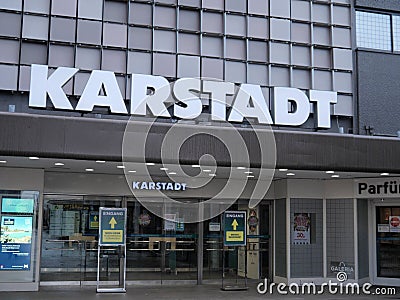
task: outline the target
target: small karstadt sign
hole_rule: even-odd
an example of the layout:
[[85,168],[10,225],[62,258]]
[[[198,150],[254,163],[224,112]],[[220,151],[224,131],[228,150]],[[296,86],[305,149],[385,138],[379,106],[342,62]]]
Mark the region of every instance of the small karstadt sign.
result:
[[187,187],[187,183],[169,182],[154,182],[138,181],[134,181],[132,184],[132,188],[136,190],[151,190],[172,191],[185,191]]

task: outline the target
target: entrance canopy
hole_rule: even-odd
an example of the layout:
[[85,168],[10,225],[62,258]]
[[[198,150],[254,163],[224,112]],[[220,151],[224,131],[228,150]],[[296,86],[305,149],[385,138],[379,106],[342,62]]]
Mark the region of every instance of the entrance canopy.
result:
[[[0,141],[0,156],[38,156],[48,158],[83,159],[94,160],[121,161],[123,136],[127,121],[92,119],[84,119],[69,117],[62,118],[58,117],[6,114],[0,118],[0,128],[2,128],[2,137]],[[277,150],[277,157],[276,168],[283,168],[305,170],[329,170],[361,172],[384,172],[397,173],[400,169],[400,140],[396,138],[385,138],[381,137],[340,134],[281,131],[277,129],[274,133]],[[205,153],[211,153],[219,166],[229,167],[231,163],[223,147],[217,147],[206,137],[200,135],[187,143],[180,151],[180,164],[198,164],[198,158]],[[148,144],[155,145],[147,150],[145,160],[157,163],[161,162],[160,153],[156,146],[160,144],[165,133],[171,125],[170,123],[155,123],[148,138]],[[257,147],[254,143],[254,131],[246,128],[237,128],[249,148],[250,167],[259,168],[260,164]],[[139,134],[144,123],[138,121],[135,125]]]

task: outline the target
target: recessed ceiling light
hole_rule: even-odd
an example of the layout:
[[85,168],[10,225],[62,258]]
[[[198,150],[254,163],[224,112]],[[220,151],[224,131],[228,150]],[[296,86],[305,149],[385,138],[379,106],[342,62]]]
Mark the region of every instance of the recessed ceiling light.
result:
[[290,176],[295,176],[295,174],[293,173],[288,173],[285,175]]
[[107,161],[101,160],[96,160],[96,163],[105,163]]
[[248,175],[247,178],[254,178],[256,176],[252,175]]
[[39,157],[29,157],[30,160],[39,160]]
[[87,169],[84,170],[88,172],[92,172],[95,170],[91,168],[87,168]]
[[58,162],[57,163],[56,161],[55,166],[64,166],[64,163]]
[[236,168],[239,170],[243,170],[247,168],[243,167],[240,166]]
[[126,168],[125,167],[124,165],[117,165],[117,168],[122,169]]
[[159,169],[162,171],[168,171],[168,168],[165,168],[163,167]]
[[3,163],[4,164],[8,162],[5,160],[0,160],[0,163]]
[[148,166],[154,166],[155,164],[156,163],[149,162],[145,164]]
[[248,174],[252,174],[254,172],[250,171],[246,171],[243,173]]
[[200,165],[192,165],[193,168],[200,168]]
[[213,177],[217,176],[217,175],[213,173],[214,174],[209,174],[209,176]]
[[326,174],[334,174],[336,172],[332,171],[326,171]]
[[172,175],[176,175],[178,173],[174,172],[170,172],[167,174]]
[[389,176],[391,174],[387,173],[382,173],[379,175],[384,176]]
[[281,168],[282,169],[278,169],[280,170],[278,171],[285,172],[289,170],[285,168]]
[[331,176],[333,178],[339,178],[340,176],[336,174]]
[[203,172],[209,173],[213,170],[208,169],[204,169],[206,170],[203,170]]
[[130,170],[127,172],[132,173],[136,173],[138,171],[134,170]]

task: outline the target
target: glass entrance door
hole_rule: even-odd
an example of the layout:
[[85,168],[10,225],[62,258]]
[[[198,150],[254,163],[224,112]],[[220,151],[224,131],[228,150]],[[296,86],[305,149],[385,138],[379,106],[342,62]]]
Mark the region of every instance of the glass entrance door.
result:
[[247,247],[224,247],[223,214],[212,219],[204,222],[203,274],[203,280],[221,280],[223,275],[225,280],[230,280],[243,279],[246,275],[248,279],[253,279],[270,278],[271,270],[271,242],[271,203],[267,201],[262,202],[254,209],[248,209],[248,201],[239,201],[227,210],[243,210],[247,211]]
[[396,206],[386,207],[380,206],[376,208],[376,222],[377,226],[376,231],[376,243],[377,273],[377,277],[394,278],[400,278],[400,207]]
[[[168,280],[197,280],[197,224],[185,224],[174,211],[168,210],[163,199],[155,199],[161,206],[165,206],[165,217],[170,219],[166,220],[153,214],[134,199],[118,197],[75,196],[67,195],[44,195],[42,242],[41,277],[42,282],[49,281],[77,282],[96,281],[97,277],[98,219],[100,207],[116,208],[127,207],[127,268],[126,281],[155,281],[159,283]],[[119,270],[118,260],[121,254],[115,246],[102,252],[100,276],[102,281],[118,280]]]
[[[197,280],[197,224],[185,224],[174,211],[165,209],[165,216],[166,220],[150,212],[137,201],[133,199],[127,201],[128,215],[127,242],[127,280],[143,281],[147,280],[161,282],[169,280]],[[153,201],[158,201],[160,206],[166,206],[163,199],[156,199]]]
[[[95,281],[97,278],[97,261],[98,217],[99,207],[106,207],[113,208],[122,207],[122,197],[73,196],[69,195],[44,195],[43,218],[42,243],[41,270],[41,281],[78,281],[81,283],[84,281]],[[117,255],[113,249],[109,249],[109,252],[103,258],[104,262],[102,278],[109,277],[113,275],[118,267],[114,262],[113,257]]]

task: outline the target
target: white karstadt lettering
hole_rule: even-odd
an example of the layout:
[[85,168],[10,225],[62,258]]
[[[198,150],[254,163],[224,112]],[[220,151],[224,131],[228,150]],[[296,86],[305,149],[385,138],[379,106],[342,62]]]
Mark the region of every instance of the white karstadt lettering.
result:
[[[242,122],[246,119],[255,120],[260,124],[271,124],[287,126],[300,126],[308,120],[311,112],[310,105],[314,104],[315,119],[317,128],[331,128],[331,105],[337,104],[337,93],[332,91],[325,91],[309,90],[309,97],[302,91],[296,88],[278,87],[273,88],[272,111],[272,117],[260,85],[250,84],[241,84],[236,91],[233,83],[187,78],[179,79],[171,86],[167,79],[161,76],[137,74],[132,74],[131,81],[131,95],[126,96],[130,102],[130,112],[128,112],[114,73],[109,71],[93,70],[77,104],[74,108],[62,88],[80,70],[75,68],[59,67],[49,76],[49,69],[47,65],[40,65],[32,64],[31,69],[31,76],[29,100],[29,107],[46,108],[47,95],[55,109],[85,111],[90,112],[97,106],[109,108],[110,112],[117,114],[146,116],[149,112],[154,117],[170,118],[174,117],[190,120],[199,117],[203,109],[204,94],[209,95],[209,105],[211,109],[211,120],[216,121]],[[167,109],[168,102],[173,104],[173,116]],[[227,96],[233,96],[234,100],[232,105],[228,105]],[[230,112],[228,116],[227,110],[228,106]],[[101,96],[101,91],[106,92]]]
[[133,189],[142,190],[160,190],[181,191],[185,191],[188,184],[184,183],[180,183],[174,182],[176,183],[168,182],[149,182],[134,181],[132,184]]

